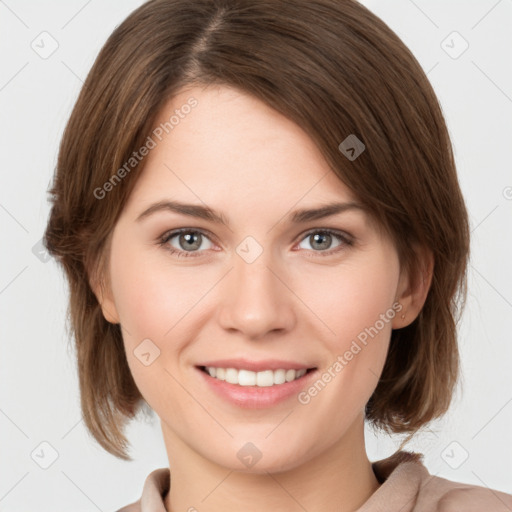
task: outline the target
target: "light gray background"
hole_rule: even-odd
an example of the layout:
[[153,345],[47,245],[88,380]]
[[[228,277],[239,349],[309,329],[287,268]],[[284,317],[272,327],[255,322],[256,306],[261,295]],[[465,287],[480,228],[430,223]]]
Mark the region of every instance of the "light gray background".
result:
[[[0,309],[2,316],[0,372],[0,432],[2,443],[0,465],[0,511],[40,510],[111,511],[139,498],[144,480],[151,470],[168,465],[157,417],[133,423],[126,432],[133,444],[134,463],[123,462],[103,451],[84,430],[79,404],[77,378],[64,322],[68,294],[64,278],[54,261],[43,262],[32,252],[43,234],[49,210],[46,193],[53,173],[60,137],[85,76],[110,32],[141,2],[137,0],[101,2],[97,0],[45,1],[0,0],[0,49],[1,161],[0,214],[2,241],[2,264],[0,268]],[[473,234],[467,308],[459,332],[464,377],[450,412],[407,447],[424,453],[430,473],[457,481],[486,486],[512,493],[512,379],[511,375],[512,259],[512,177],[510,159],[512,124],[512,77],[510,55],[512,44],[512,0],[451,1],[401,0],[385,1],[369,0],[362,2],[391,26],[414,53],[427,73],[440,99],[453,141],[461,184],[469,209]],[[367,433],[369,459],[376,460],[392,454],[402,438]],[[30,46],[39,45],[39,52],[51,50],[52,38],[59,44],[55,52],[44,59]],[[51,462],[53,449],[59,456],[46,470],[40,466]],[[468,49],[458,57],[464,43],[461,37],[469,43]]]

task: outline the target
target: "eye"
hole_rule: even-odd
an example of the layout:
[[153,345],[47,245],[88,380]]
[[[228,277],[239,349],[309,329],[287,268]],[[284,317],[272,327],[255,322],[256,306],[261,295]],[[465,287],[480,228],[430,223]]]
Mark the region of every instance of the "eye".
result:
[[[344,233],[329,229],[314,229],[316,230],[309,231],[302,240],[311,240],[310,244],[314,252],[319,253],[318,255],[322,256],[332,255],[330,254],[336,253],[342,250],[347,246],[349,246],[353,243],[349,236]],[[330,249],[334,238],[337,239],[341,242],[331,250],[325,250]]]
[[[177,230],[164,234],[160,241],[160,245],[165,246],[165,248],[171,252],[171,254],[175,254],[179,257],[194,257],[200,254],[193,254],[196,253],[200,253],[200,249],[204,240],[209,240],[203,232],[197,230],[187,229],[183,229]],[[178,247],[174,246],[170,243],[175,237]],[[211,246],[205,248],[207,249],[211,248]]]
[[[201,247],[204,241],[208,241],[210,245],[202,249],[212,249],[212,244],[208,236],[202,231],[193,229],[184,228],[165,233],[160,239],[159,244],[171,253],[181,257],[193,257],[200,256],[202,252]],[[311,249],[305,248],[321,256],[328,256],[338,252],[353,244],[351,238],[345,233],[329,229],[314,229],[305,234],[301,240],[311,240]],[[333,239],[339,239],[338,245],[331,249]],[[172,239],[176,239],[174,243],[178,246],[171,243]]]

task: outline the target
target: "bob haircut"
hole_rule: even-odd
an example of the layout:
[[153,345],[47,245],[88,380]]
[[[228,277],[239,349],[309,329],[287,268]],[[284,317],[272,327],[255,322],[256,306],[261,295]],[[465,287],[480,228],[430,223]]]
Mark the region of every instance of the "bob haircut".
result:
[[[91,283],[109,286],[108,265],[111,233],[137,179],[144,167],[144,158],[120,179],[119,170],[147,141],[160,110],[183,88],[196,85],[226,85],[256,97],[297,124],[311,137],[334,172],[366,207],[370,215],[394,242],[402,268],[417,270],[421,262],[416,248],[430,249],[434,260],[431,286],[419,316],[405,328],[393,330],[383,373],[365,409],[367,422],[389,433],[409,433],[411,438],[423,425],[447,412],[460,373],[456,328],[466,296],[466,269],[469,251],[468,217],[459,184],[449,135],[438,99],[417,60],[393,31],[365,7],[353,0],[150,0],[135,10],[115,29],[100,52],[84,83],[61,140],[54,179],[50,191],[52,206],[43,240],[48,250],[64,268],[69,285],[68,317],[75,342],[82,412],[87,429],[106,451],[129,461],[124,426],[146,404],[129,371],[120,325],[106,322]],[[365,151],[352,161],[337,148],[352,133],[365,144]]]

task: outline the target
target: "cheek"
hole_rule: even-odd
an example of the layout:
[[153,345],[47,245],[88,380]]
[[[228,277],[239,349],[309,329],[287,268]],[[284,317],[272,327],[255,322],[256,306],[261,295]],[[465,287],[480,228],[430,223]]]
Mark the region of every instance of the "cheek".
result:
[[113,292],[117,310],[125,331],[125,341],[131,345],[138,343],[144,338],[151,338],[160,343],[172,335],[172,330],[179,328],[180,321],[185,318],[208,289],[200,275],[191,271],[185,267],[181,269],[165,265],[165,255],[158,253],[164,249],[155,248],[150,251],[126,247],[119,244],[112,252],[112,260],[111,271]]
[[[139,389],[150,405],[155,391],[161,388],[162,382],[171,379],[165,370],[169,369],[173,374],[177,371],[176,365],[191,336],[194,328],[198,328],[198,313],[203,307],[202,299],[218,278],[206,279],[204,274],[191,271],[190,267],[177,268],[165,263],[165,256],[156,251],[145,251],[119,243],[112,248],[111,271],[114,299],[123,330],[123,340],[129,366]],[[172,378],[168,386],[173,387]]]
[[[112,287],[115,303],[122,327],[123,339],[128,364],[132,375],[139,390],[146,401],[155,411],[162,410],[163,390],[165,395],[179,392],[172,378],[166,370],[170,366],[169,361],[177,360],[180,350],[180,328],[194,303],[182,291],[188,289],[190,294],[190,288],[184,287],[174,273],[169,272],[157,265],[143,251],[118,244],[112,251],[112,263],[111,267]],[[170,367],[170,372],[174,375],[174,370]]]
[[[337,267],[325,268],[316,272],[314,279],[300,277],[296,288],[306,304],[315,315],[311,316],[318,325],[332,349],[340,350],[361,332],[377,323],[383,314],[394,315],[394,310],[389,311],[394,303],[399,274],[398,262],[392,253],[383,252],[376,254],[367,254],[365,258],[356,258],[353,263],[343,264]],[[387,321],[384,328],[379,321],[378,328],[390,334],[391,322]],[[314,288],[310,285],[314,281]]]
[[329,355],[324,368],[325,380],[334,383],[327,385],[329,397],[324,403],[340,403],[343,411],[337,419],[342,423],[344,414],[349,414],[363,408],[375,388],[385,362],[388,349],[393,317],[398,313],[393,307],[399,274],[398,261],[392,252],[361,259],[352,265],[341,266],[334,272],[332,268],[323,276],[319,273],[315,279],[315,292],[308,295],[308,304],[323,322],[314,320],[321,332],[326,333],[322,338]]
[[[143,263],[142,258],[132,254],[128,257],[118,257],[114,259],[111,272],[112,276],[112,287],[116,306],[123,329],[125,343],[132,345],[140,342],[141,338],[158,338],[164,326],[159,324],[165,318],[160,315],[159,307],[164,307],[157,284],[154,279],[154,272],[149,265]],[[115,251],[112,256],[116,256]]]

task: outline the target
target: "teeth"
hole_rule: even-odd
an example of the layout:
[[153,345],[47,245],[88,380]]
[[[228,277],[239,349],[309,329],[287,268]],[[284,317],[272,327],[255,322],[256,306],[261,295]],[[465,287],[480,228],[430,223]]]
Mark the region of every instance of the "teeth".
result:
[[281,384],[295,380],[306,374],[306,369],[295,370],[293,369],[288,370],[282,369],[274,370],[268,370],[257,372],[242,369],[238,370],[234,368],[225,368],[205,367],[210,376],[227,382],[232,384],[236,384],[242,386],[249,386],[268,387]]

